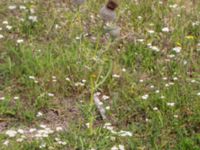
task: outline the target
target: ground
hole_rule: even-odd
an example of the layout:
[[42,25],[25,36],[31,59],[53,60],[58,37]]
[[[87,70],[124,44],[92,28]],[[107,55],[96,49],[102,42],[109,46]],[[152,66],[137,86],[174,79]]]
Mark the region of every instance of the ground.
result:
[[[34,150],[38,149],[61,150],[141,150],[200,150],[200,14],[200,2],[196,0],[171,0],[167,1],[141,0],[122,0],[116,10],[117,19],[109,24],[104,22],[99,14],[100,10],[106,2],[102,0],[97,1],[87,0],[79,6],[73,4],[68,0],[53,0],[49,1],[35,0],[0,0],[0,150]],[[106,118],[102,118],[101,108],[105,113]],[[121,32],[113,35],[116,30]],[[99,101],[97,104],[95,98]]]

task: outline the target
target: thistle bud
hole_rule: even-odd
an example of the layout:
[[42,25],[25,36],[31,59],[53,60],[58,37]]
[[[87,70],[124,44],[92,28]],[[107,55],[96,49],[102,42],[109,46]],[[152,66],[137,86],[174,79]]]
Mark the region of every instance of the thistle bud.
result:
[[116,14],[114,10],[118,7],[118,4],[112,0],[109,0],[109,1],[106,5],[102,7],[100,11],[100,15],[104,21],[109,22],[113,21],[116,17]]

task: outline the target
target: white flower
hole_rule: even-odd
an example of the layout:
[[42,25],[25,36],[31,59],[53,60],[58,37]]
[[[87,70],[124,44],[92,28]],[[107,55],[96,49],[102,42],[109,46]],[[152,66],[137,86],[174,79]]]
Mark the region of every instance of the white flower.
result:
[[84,79],[81,81],[84,83],[86,83],[86,80]]
[[141,79],[140,78],[139,82],[142,83],[145,81]]
[[152,89],[156,86],[153,85],[151,85],[150,88]]
[[35,80],[35,77],[33,76],[29,76],[29,79],[31,79]]
[[47,126],[43,124],[41,124],[40,127],[43,128],[47,128]]
[[32,7],[30,10],[31,14],[34,14],[35,12],[35,11]]
[[159,52],[160,50],[158,47],[154,46],[149,46],[149,48],[156,52]]
[[174,118],[178,118],[178,115],[174,115]]
[[15,95],[14,100],[18,100],[19,98],[20,97],[16,96]]
[[153,30],[148,30],[148,33],[153,34],[156,32]]
[[90,123],[86,123],[86,127],[89,128],[90,127]]
[[137,39],[137,41],[143,43],[144,41],[144,39]]
[[140,20],[142,20],[142,16],[140,16],[136,17]]
[[7,140],[2,143],[7,146],[8,146],[9,142],[8,140]]
[[160,93],[160,91],[158,90],[156,90],[155,93]]
[[184,60],[183,63],[185,65],[188,63],[187,60]]
[[61,127],[56,127],[56,131],[58,131],[58,132],[63,130],[63,128]]
[[169,87],[169,84],[167,83],[166,82],[165,87]]
[[105,123],[103,127],[104,128],[110,131],[115,131],[113,129],[115,128],[110,124],[112,123]]
[[161,79],[166,80],[167,80],[167,77],[164,77]]
[[179,6],[176,4],[172,4],[174,5],[169,5],[170,8],[177,8]]
[[8,23],[8,21],[3,21],[2,24],[7,25]]
[[106,106],[105,108],[106,110],[110,110],[110,106]]
[[154,107],[153,110],[156,111],[159,109],[156,107]]
[[17,132],[21,134],[24,134],[24,130],[22,129],[18,129]]
[[119,150],[117,146],[114,146],[110,149],[113,150]]
[[12,5],[7,8],[11,10],[12,10],[16,9],[16,5]]
[[162,27],[162,32],[169,32],[170,31],[168,27],[164,27],[163,29]]
[[80,40],[81,38],[82,37],[78,36],[77,35],[76,40]]
[[5,134],[9,136],[10,137],[15,137],[17,133],[15,130],[7,130]]
[[37,129],[36,128],[32,128],[30,129],[29,130],[30,133],[37,131]]
[[118,132],[119,135],[125,137],[126,136],[130,136],[131,138],[132,134],[132,133],[128,131],[126,131],[120,130],[122,131]]
[[53,97],[55,95],[52,93],[48,93],[49,98],[50,97]]
[[8,25],[5,27],[9,30],[13,29],[12,28],[12,26]]
[[61,143],[62,145],[66,145],[67,143],[62,141]]
[[42,143],[39,147],[40,149],[41,147],[41,149],[46,147],[46,143]]
[[19,138],[15,141],[20,142],[22,142],[24,139],[23,138]]
[[24,40],[22,39],[18,39],[17,42],[19,44],[24,42]]
[[55,29],[60,29],[62,27],[57,24],[55,24]]
[[123,67],[122,72],[126,72],[126,69],[124,68]]
[[42,112],[38,112],[36,116],[36,117],[40,117],[44,115],[43,114]]
[[103,95],[102,98],[104,100],[108,100],[110,97],[106,95]]
[[168,102],[167,105],[168,106],[174,107],[175,105],[175,103],[173,102]]
[[120,78],[120,75],[115,74],[114,73],[112,77],[115,78]]
[[176,77],[173,78],[174,82],[175,81],[179,79]]
[[20,10],[25,10],[26,8],[26,6],[22,5],[19,6]]
[[0,100],[5,100],[5,97],[0,97]]
[[196,96],[200,96],[200,92],[196,94],[198,95]]
[[65,79],[66,81],[70,81],[70,78],[66,77]]
[[30,16],[27,18],[33,22],[37,22],[37,16]]
[[171,49],[177,53],[180,53],[182,49],[181,47],[173,47],[175,48]]
[[3,39],[4,37],[1,33],[0,35],[0,39]]
[[170,58],[174,58],[176,56],[172,54],[167,56]]
[[162,99],[163,99],[166,97],[164,96],[159,97]]
[[56,76],[52,76],[52,79],[56,79]]
[[142,98],[143,100],[147,100],[149,97],[149,95],[147,94],[143,95]]
[[119,147],[119,150],[125,150],[125,149],[124,145],[119,144],[121,145],[117,146]]
[[102,94],[99,92],[97,92],[93,95],[96,96],[100,96]]

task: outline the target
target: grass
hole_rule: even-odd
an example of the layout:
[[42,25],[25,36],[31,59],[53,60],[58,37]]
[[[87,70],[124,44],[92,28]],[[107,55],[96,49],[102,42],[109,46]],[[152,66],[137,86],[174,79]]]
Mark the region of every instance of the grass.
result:
[[[186,0],[169,0],[166,5],[158,1],[149,0],[148,2],[144,0],[136,2],[127,0],[121,1],[117,13],[117,19],[112,25],[121,27],[121,36],[116,38],[110,37],[103,27],[103,22],[99,15],[99,9],[105,4],[103,0],[97,2],[89,0],[78,8],[74,7],[67,1],[45,1],[33,0],[25,2],[21,0],[14,1],[0,1],[0,35],[4,35],[0,40],[0,141],[0,150],[24,150],[47,149],[62,150],[66,149],[73,150],[107,150],[123,144],[126,150],[144,150],[151,149],[159,150],[163,149],[170,150],[199,150],[200,144],[200,67],[200,19],[199,15],[200,3]],[[100,92],[100,99],[106,109],[107,120],[102,119],[94,103],[94,96],[95,92]],[[18,132],[14,137],[10,137],[5,133],[9,130],[16,130],[23,129],[23,133]],[[105,128],[105,123],[111,123],[113,130]],[[30,16],[37,16],[37,21],[30,20]],[[169,28],[169,32],[161,31],[165,27]],[[18,6],[10,11],[9,6]],[[29,132],[31,128],[36,128],[35,132]],[[120,134],[123,130],[127,135]],[[181,48],[180,53],[175,50]],[[20,44],[19,39],[24,39]],[[43,113],[40,117],[38,112]],[[57,128],[62,127],[62,131]],[[54,131],[52,134],[50,129]]]

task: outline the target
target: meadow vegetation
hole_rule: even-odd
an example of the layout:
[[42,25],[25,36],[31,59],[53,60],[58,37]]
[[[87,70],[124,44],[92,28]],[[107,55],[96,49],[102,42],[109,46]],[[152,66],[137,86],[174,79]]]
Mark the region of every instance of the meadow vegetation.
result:
[[[116,10],[116,19],[108,24],[100,16],[99,11],[105,4],[105,0],[86,0],[82,5],[74,5],[67,0],[0,0],[0,150],[34,150],[38,149],[57,150],[178,150],[200,150],[200,1],[184,0],[171,0],[167,1],[157,0],[121,0]],[[105,109],[106,118],[102,118],[94,99],[99,100],[99,105]]]

